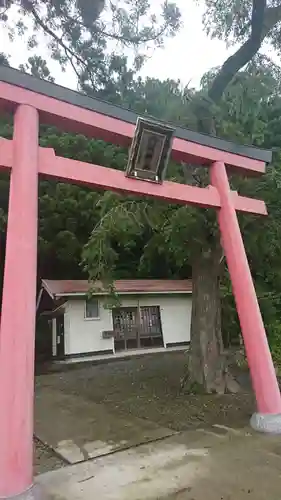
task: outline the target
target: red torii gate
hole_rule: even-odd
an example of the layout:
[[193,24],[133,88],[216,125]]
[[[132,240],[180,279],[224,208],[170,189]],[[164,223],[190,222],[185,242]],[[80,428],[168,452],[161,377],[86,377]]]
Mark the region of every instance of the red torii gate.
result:
[[230,166],[243,174],[262,174],[265,170],[265,165],[271,161],[271,152],[234,144],[220,139],[178,128],[174,137],[172,155],[175,160],[196,163],[210,168],[211,185],[207,188],[198,188],[166,181],[162,185],[125,177],[123,172],[78,161],[57,157],[52,149],[38,147],[39,122],[55,125],[65,130],[80,133],[121,145],[129,145],[134,134],[137,117],[134,113],[35,78],[3,65],[0,69],[0,109],[14,113],[14,131],[13,140],[0,139],[0,167],[10,171],[10,193],[0,337],[0,498],[28,498],[34,498],[32,466],[33,454],[34,347],[36,296],[38,188],[38,174],[53,177],[61,181],[78,183],[97,188],[108,189],[120,192],[153,197],[171,202],[217,208],[222,242],[230,274],[258,408],[251,420],[253,428],[267,432],[281,432],[281,398],[274,368],[252,279],[237,219],[236,210],[263,215],[267,214],[264,202],[244,197],[230,190],[226,166]]

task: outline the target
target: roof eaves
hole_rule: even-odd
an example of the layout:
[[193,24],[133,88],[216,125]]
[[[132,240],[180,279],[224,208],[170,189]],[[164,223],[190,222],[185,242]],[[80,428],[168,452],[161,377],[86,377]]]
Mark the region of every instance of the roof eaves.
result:
[[42,286],[53,300],[54,300],[55,296],[55,294],[53,294],[48,286],[48,285],[46,281],[47,280],[42,279]]
[[[180,289],[180,290],[166,290],[158,291],[160,290],[148,291],[118,291],[117,294],[120,295],[153,295],[180,294],[192,294],[192,290],[184,290]],[[88,293],[86,292],[63,292],[55,294],[54,293],[54,298],[69,297],[84,297],[88,295]],[[106,292],[97,292],[99,293],[95,293],[92,295],[101,296],[105,296],[109,294]]]

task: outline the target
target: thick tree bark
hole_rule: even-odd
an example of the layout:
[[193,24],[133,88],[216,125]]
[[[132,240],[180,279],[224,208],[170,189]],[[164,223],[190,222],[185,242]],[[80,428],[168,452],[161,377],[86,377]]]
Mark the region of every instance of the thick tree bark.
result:
[[222,253],[220,247],[207,250],[207,251],[202,250],[193,263],[193,272],[192,276],[193,290],[193,299],[191,329],[191,340],[188,375],[188,381],[191,385],[196,384],[200,385],[206,393],[217,392],[221,393],[225,392],[225,360],[223,354],[223,346],[221,330],[220,301],[219,281],[220,277],[221,257]]
[[207,393],[215,393],[222,394],[226,392],[236,393],[240,391],[240,387],[229,371],[229,364],[228,353],[224,350],[221,326],[221,315],[220,278],[222,266],[222,251],[219,245],[206,251],[202,250],[193,262],[193,270],[192,274],[193,292],[191,327],[191,339],[190,350],[188,354],[188,370],[181,382],[182,387],[187,386],[188,389],[198,389]]

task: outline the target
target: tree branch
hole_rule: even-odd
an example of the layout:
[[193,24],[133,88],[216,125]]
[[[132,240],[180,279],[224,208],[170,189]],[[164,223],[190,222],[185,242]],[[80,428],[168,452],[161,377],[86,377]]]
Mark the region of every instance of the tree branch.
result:
[[0,19],[5,20],[6,16],[6,12],[9,10],[10,6],[9,6],[5,8],[5,10],[0,13]]
[[[58,43],[58,44],[63,50],[75,73],[79,82],[80,78],[80,75],[73,61],[74,59],[87,70],[88,76],[94,88],[95,86],[87,61],[85,60],[72,50],[63,40],[62,36],[58,36],[40,17],[34,6],[30,0],[22,0],[22,3],[26,11],[28,11],[33,17],[37,25],[40,26],[43,31]],[[95,26],[95,30],[102,35],[119,41],[125,43],[130,43],[136,45],[140,43],[146,43],[155,40],[163,35],[168,27],[169,23],[165,23],[159,31],[152,36],[146,38],[136,37],[130,39],[116,34],[106,32]],[[81,26],[90,30],[93,28],[86,25],[77,19],[74,19],[67,15],[66,17],[71,21],[75,22]]]
[[216,76],[208,93],[209,98],[215,103],[218,103],[222,96],[224,91],[235,75],[241,68],[251,60],[258,51],[265,36],[264,31],[264,27],[266,8],[266,0],[253,0],[253,3],[251,19],[251,33],[249,39],[238,49],[236,53],[231,56],[226,60],[217,76]]
[[64,43],[61,37],[60,37],[53,31],[42,21],[37,12],[30,1],[28,4],[28,10],[33,16],[35,21],[43,30],[46,33],[54,39],[64,51],[66,56],[68,59],[79,81],[80,76],[73,62],[73,57],[77,61],[84,67],[88,70],[88,66],[84,59],[81,58]]
[[[95,31],[100,34],[107,38],[121,42],[125,44],[130,44],[137,45],[141,43],[146,43],[157,40],[159,38],[163,35],[169,26],[169,22],[165,22],[165,23],[159,31],[153,35],[146,37],[136,36],[129,38],[125,36],[115,33],[111,33],[104,30],[100,28],[96,25],[94,27]],[[69,21],[73,21],[82,27],[86,28],[90,31],[94,30],[92,26],[76,18],[66,15],[66,16]]]

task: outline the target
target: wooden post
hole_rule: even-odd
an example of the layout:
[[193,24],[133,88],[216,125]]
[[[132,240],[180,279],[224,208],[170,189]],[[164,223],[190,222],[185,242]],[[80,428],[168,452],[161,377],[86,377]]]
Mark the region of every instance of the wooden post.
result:
[[244,342],[259,413],[265,415],[276,415],[281,414],[281,400],[279,388],[265,331],[253,282],[235,209],[233,203],[226,168],[224,162],[215,162],[211,168],[211,183],[217,189],[220,196],[221,207],[218,211],[218,221],[221,233],[221,239],[230,275]]
[[10,184],[9,207],[2,307],[0,341],[0,498],[7,498],[22,494],[32,486],[33,476],[33,427],[34,357],[36,302],[37,244],[38,182],[38,111],[28,105],[20,105],[16,111],[14,121],[13,161]]

